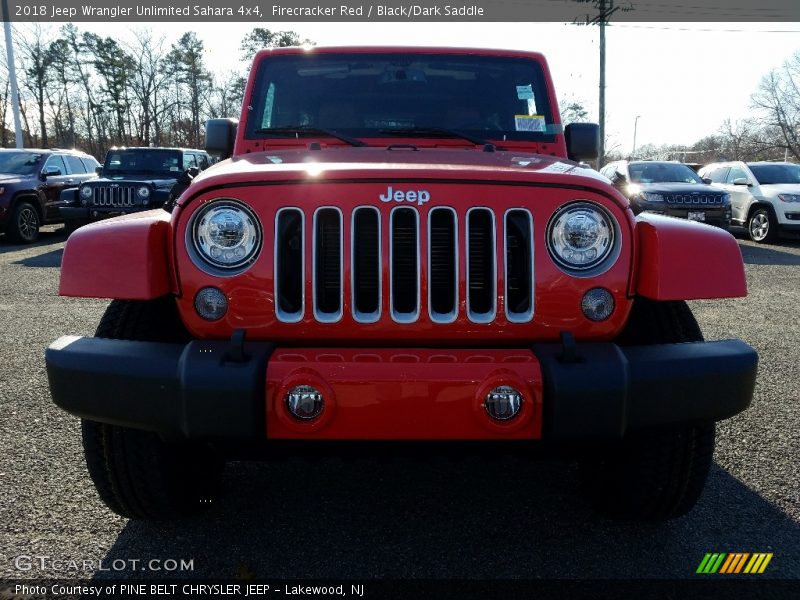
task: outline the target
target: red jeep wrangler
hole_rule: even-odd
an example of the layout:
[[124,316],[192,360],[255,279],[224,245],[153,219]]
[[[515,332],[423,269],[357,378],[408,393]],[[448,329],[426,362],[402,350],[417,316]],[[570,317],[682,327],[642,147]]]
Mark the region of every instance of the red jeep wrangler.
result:
[[598,128],[587,123],[562,127],[547,63],[541,54],[510,51],[429,48],[292,48],[258,52],[248,81],[241,121],[213,120],[207,124],[207,149],[228,158],[196,178],[171,209],[133,214],[81,228],[69,238],[62,261],[61,295],[112,299],[94,338],[61,337],[46,352],[47,369],[54,402],[83,419],[83,442],[89,472],[103,501],[115,512],[133,518],[169,518],[207,505],[217,492],[224,460],[233,448],[256,447],[266,457],[309,448],[319,455],[355,445],[365,454],[386,447],[475,447],[529,452],[548,444],[581,449],[582,473],[599,508],[633,518],[668,519],[688,512],[700,495],[712,458],[716,422],[747,409],[753,394],[757,363],[756,352],[740,340],[706,342],[684,300],[743,297],[747,288],[738,244],[727,232],[697,223],[646,214],[634,217],[627,200],[600,175],[573,162],[597,156]]

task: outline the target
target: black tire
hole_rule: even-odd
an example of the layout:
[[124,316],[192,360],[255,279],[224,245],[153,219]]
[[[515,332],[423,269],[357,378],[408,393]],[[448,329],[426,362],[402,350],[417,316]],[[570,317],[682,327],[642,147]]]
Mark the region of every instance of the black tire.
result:
[[752,211],[747,222],[747,228],[748,234],[751,240],[758,243],[772,243],[776,241],[778,237],[778,224],[771,210],[763,207]]
[[[156,433],[82,420],[82,439],[88,471],[100,497],[111,510],[124,517],[149,520],[174,519],[209,507],[217,495],[224,464],[209,446],[193,443],[177,443],[164,440]],[[167,297],[150,301],[112,301],[105,313],[96,332],[97,337],[132,340],[175,342],[186,341],[189,336],[180,323],[173,298]]]
[[6,226],[6,233],[13,242],[26,244],[35,242],[39,237],[40,220],[39,215],[34,205],[26,201],[20,201],[14,207],[11,217]]
[[71,234],[79,228],[91,222],[87,219],[75,219],[71,220],[65,221],[64,226],[65,233],[69,235]]
[[[581,463],[581,472],[584,483],[598,509],[613,516],[637,520],[662,521],[682,516],[694,507],[703,489],[713,457],[716,425],[712,422],[701,422],[678,426],[634,431],[626,435],[620,443],[602,449]],[[617,341],[621,345],[637,345],[699,341],[703,339],[699,326],[685,302],[657,302],[637,297],[625,330]]]

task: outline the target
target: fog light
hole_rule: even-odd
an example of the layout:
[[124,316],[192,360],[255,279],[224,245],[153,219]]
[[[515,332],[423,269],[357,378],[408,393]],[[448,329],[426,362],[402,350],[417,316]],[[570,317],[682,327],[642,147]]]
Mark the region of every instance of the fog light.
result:
[[612,294],[607,290],[603,288],[595,288],[588,291],[584,296],[582,300],[581,307],[584,315],[589,319],[593,321],[601,321],[605,320],[613,313],[615,306],[614,300]]
[[496,420],[508,420],[516,416],[519,412],[521,408],[523,400],[522,394],[514,388],[509,386],[501,386],[491,390],[487,395],[485,400],[484,407],[489,416]]
[[287,407],[290,413],[295,417],[302,420],[310,420],[319,416],[322,412],[324,405],[324,400],[323,395],[320,391],[313,387],[308,385],[301,385],[293,387],[287,394],[286,399]]
[[212,287],[207,287],[200,290],[197,294],[194,302],[196,311],[203,319],[211,321],[218,320],[225,316],[228,308],[228,302],[224,293],[219,289]]

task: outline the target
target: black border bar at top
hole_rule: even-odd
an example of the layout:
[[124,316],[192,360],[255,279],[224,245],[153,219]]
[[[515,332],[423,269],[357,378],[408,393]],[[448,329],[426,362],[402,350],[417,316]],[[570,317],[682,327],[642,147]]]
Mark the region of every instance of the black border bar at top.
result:
[[282,22],[568,22],[594,24],[603,22],[766,22],[788,26],[792,24],[800,25],[800,2],[796,0],[679,0],[670,3],[659,0],[381,0],[340,0],[336,2],[305,0],[281,0],[266,2],[253,0],[111,0],[2,0],[8,7],[3,19],[18,22],[236,22],[263,24]]

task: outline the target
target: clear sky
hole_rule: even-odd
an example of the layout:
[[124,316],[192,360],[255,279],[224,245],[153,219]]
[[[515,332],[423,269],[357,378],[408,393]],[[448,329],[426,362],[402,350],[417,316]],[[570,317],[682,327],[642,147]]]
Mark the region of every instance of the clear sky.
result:
[[[607,27],[607,61],[606,128],[611,141],[607,149],[631,152],[635,117],[639,114],[637,144],[692,143],[716,131],[725,118],[741,119],[750,113],[750,98],[762,76],[800,49],[800,23],[625,23]],[[293,30],[321,45],[434,45],[508,48],[540,51],[547,57],[559,97],[579,100],[590,110],[590,119],[597,121],[599,67],[598,28],[558,23],[265,23],[257,25],[276,30]],[[206,45],[208,65],[217,73],[245,68],[239,61],[238,43],[253,24],[160,23],[149,26],[159,35],[164,35],[169,44],[186,31],[194,30]],[[139,23],[75,23],[81,29],[124,40]]]

